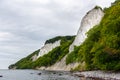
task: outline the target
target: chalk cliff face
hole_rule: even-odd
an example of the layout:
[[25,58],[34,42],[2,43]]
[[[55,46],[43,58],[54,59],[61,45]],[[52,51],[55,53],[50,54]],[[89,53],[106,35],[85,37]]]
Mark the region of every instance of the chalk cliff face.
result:
[[38,54],[37,56],[36,54],[32,56],[31,59],[32,61],[36,61],[38,56]]
[[78,46],[83,43],[86,38],[87,38],[86,33],[87,32],[96,25],[98,25],[99,24],[101,20],[104,15],[104,13],[101,8],[97,7],[93,9],[86,14],[83,18],[81,22],[81,24],[75,39],[71,45],[69,49],[69,53],[70,52],[74,50],[74,46]]
[[[70,46],[69,48],[69,52],[73,51],[74,50],[74,46],[78,46],[83,42],[84,42],[86,38],[87,38],[86,33],[87,32],[96,25],[98,25],[99,24],[101,20],[104,15],[104,13],[101,8],[97,7],[99,8],[95,8],[88,12],[83,18],[81,22],[81,24],[77,34],[74,41],[73,42]],[[67,54],[62,60],[57,62],[53,65],[49,67],[41,67],[38,69],[51,70],[61,70],[68,71],[75,68],[76,67],[80,64],[81,64],[81,63],[76,62],[78,63],[73,63],[66,65],[66,60]],[[82,63],[83,64],[84,67],[84,63]]]
[[40,58],[38,57],[42,56],[46,54],[53,49],[59,46],[60,46],[60,44],[61,40],[57,40],[59,41],[55,41],[54,43],[48,43],[46,44],[41,48],[37,58]]
[[[84,65],[84,61],[83,63],[78,63],[80,62],[73,63],[66,65],[66,58],[68,54],[66,54],[74,50],[74,46],[78,46],[82,44],[85,40],[87,38],[86,33],[87,32],[96,25],[98,25],[99,24],[101,20],[104,15],[104,13],[101,8],[97,7],[93,9],[86,14],[83,18],[81,22],[81,24],[77,34],[75,38],[75,39],[71,37],[61,37],[61,39],[56,38],[56,40],[53,39],[49,40],[40,50],[39,52],[38,50],[38,54],[33,55],[30,60],[25,58],[25,60],[29,60],[30,64],[33,62],[33,61],[36,62],[37,65],[29,67],[28,66],[29,64],[25,66],[19,65],[19,63],[14,64],[10,66],[10,68],[14,68],[14,66],[18,65],[17,68],[34,68],[48,70],[63,70],[68,71],[75,68],[81,64],[82,64],[83,67]],[[50,50],[51,51],[53,50],[54,53],[52,54],[50,54],[49,58],[47,58],[42,55],[49,54]],[[22,60],[20,61],[24,64],[26,64],[24,60]],[[45,57],[43,58],[41,59],[45,59],[47,60],[45,61],[38,58],[42,58],[40,57]],[[48,64],[50,64],[49,66],[45,66]],[[65,44],[69,46],[67,46],[63,45]],[[56,57],[57,57],[59,58],[57,60]],[[45,62],[40,62],[40,61],[44,61]],[[18,67],[18,66],[22,66],[23,67]],[[66,44],[67,42],[68,40],[68,44]],[[52,60],[51,61],[51,62],[48,61]],[[62,42],[63,44],[60,43]],[[54,55],[55,54],[56,54],[58,55]],[[49,41],[51,41],[50,43]],[[69,42],[70,40],[70,44]],[[54,58],[52,57],[54,56]],[[59,57],[57,56],[61,56]],[[27,58],[29,58],[28,56]],[[55,61],[56,59],[56,63]],[[57,48],[58,47],[60,48]],[[55,49],[56,48],[58,49]],[[61,50],[63,51],[60,51]],[[60,53],[61,52],[63,53]],[[32,62],[31,61],[32,59]],[[42,64],[43,63],[45,64]]]
[[40,57],[46,54],[50,51],[59,46],[60,46],[60,44],[61,40],[57,40],[59,41],[55,41],[54,43],[48,43],[43,46],[40,50],[39,54],[37,56],[36,54],[31,57],[31,60],[34,61],[35,61]]
[[66,60],[65,62],[67,54],[62,60],[57,62],[53,65],[48,67],[43,67],[45,66],[41,67],[40,67],[36,69],[45,70],[52,70],[65,71],[70,71],[70,70],[75,68],[81,63],[76,62],[78,63],[73,63],[66,65]]

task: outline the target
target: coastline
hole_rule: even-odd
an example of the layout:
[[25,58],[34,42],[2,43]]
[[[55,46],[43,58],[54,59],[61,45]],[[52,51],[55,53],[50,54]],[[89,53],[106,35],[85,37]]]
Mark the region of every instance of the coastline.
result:
[[[99,70],[93,71],[83,71],[79,72],[79,71],[74,72],[73,70],[73,72],[69,71],[58,70],[41,70],[43,71],[53,71],[58,72],[56,71],[61,72],[71,72],[73,77],[74,76],[80,77],[81,80],[120,80],[120,72],[104,71]],[[33,70],[41,71],[40,69],[30,69]],[[15,70],[20,70],[18,69],[12,69]],[[24,70],[26,70],[25,68]],[[9,68],[9,70],[10,70],[10,69]],[[29,69],[28,68],[28,70],[29,70]]]
[[87,78],[89,78],[93,80],[120,80],[120,73],[119,72],[115,72],[103,71],[83,71],[81,72],[74,72],[73,75],[83,78],[83,80]]

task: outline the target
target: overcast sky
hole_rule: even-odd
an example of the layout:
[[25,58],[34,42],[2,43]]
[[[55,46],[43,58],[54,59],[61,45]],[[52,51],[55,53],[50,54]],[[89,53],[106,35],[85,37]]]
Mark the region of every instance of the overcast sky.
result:
[[81,18],[85,15],[85,13],[91,9],[96,5],[98,5],[102,7],[103,8],[108,6],[115,0],[0,0],[0,69],[6,69],[10,64],[14,63],[20,59],[26,56],[36,50],[40,48],[44,43],[47,39],[60,35],[74,35],[76,34],[79,27]]

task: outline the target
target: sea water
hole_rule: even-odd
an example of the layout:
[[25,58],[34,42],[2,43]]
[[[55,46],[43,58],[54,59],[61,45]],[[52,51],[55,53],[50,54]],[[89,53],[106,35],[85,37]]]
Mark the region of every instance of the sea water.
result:
[[72,74],[71,72],[59,71],[48,71],[42,70],[44,71],[38,70],[0,70],[0,77],[1,75],[0,80],[82,80],[78,77],[73,75]]

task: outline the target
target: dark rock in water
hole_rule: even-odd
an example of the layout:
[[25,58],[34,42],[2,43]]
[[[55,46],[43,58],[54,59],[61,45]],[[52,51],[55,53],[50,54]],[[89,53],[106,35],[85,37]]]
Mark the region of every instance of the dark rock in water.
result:
[[52,73],[55,74],[56,74],[56,72]]
[[1,74],[0,77],[3,77]]
[[60,77],[62,74],[59,74]]
[[41,73],[38,73],[38,75],[41,75]]
[[34,73],[29,73],[32,74]]
[[75,76],[82,77],[86,77],[84,75],[80,74],[75,74]]
[[[106,79],[94,77],[86,77],[86,79],[95,80],[106,80]],[[117,80],[115,79],[109,79],[112,80]],[[107,78],[107,80],[108,80],[108,79]]]

